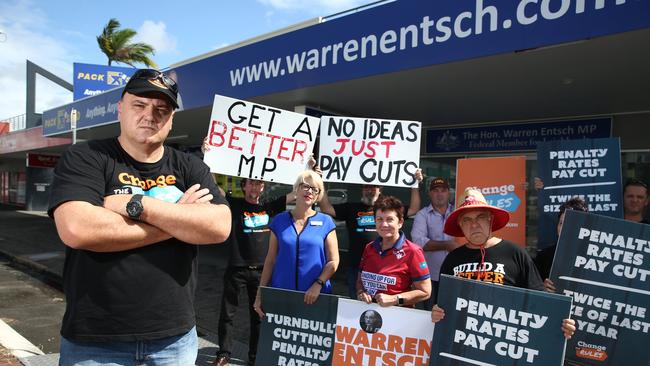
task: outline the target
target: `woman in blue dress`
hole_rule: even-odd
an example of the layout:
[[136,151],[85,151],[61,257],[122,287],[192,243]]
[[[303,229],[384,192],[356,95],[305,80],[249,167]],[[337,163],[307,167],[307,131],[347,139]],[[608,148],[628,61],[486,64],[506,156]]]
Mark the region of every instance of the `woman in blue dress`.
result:
[[[304,299],[305,304],[313,304],[321,293],[332,293],[330,279],[336,271],[339,263],[338,243],[333,219],[328,215],[316,211],[311,207],[324,196],[324,186],[321,177],[311,169],[301,173],[294,184],[293,191],[296,196],[295,209],[278,214],[274,217],[270,226],[271,231],[268,250],[260,280],[260,287],[265,286],[305,292]],[[260,316],[264,316],[261,306],[261,293],[259,288],[253,308]]]

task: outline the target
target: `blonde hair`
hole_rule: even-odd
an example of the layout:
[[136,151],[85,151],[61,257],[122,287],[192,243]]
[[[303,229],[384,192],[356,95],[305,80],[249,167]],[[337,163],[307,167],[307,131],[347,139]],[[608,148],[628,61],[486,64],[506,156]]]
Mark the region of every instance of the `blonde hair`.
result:
[[312,170],[305,170],[299,174],[293,186],[293,191],[298,193],[299,185],[305,183],[310,184],[306,181],[310,179],[314,186],[319,189],[319,193],[316,196],[315,202],[320,202],[324,194],[324,184],[321,176]]

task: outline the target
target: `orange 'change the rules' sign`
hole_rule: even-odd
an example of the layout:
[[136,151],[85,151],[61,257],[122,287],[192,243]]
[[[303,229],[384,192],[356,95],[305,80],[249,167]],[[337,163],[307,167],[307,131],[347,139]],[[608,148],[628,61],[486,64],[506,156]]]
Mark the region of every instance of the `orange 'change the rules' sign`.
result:
[[498,231],[493,235],[526,246],[526,216],[525,185],[526,178],[525,169],[526,158],[522,155],[514,157],[482,158],[458,159],[457,164],[456,197],[457,206],[461,203],[460,198],[466,188],[473,187],[481,191],[489,204],[507,210],[510,214],[510,220],[506,227]]

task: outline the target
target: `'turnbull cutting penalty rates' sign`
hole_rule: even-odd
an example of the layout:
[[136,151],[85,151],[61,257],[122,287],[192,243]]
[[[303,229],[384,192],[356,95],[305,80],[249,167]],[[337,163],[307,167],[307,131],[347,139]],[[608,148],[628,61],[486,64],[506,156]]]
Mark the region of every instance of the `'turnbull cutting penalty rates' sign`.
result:
[[299,173],[305,169],[313,149],[318,129],[319,119],[301,114],[219,95],[215,95],[208,135],[209,151],[205,154],[204,161],[210,168],[211,172],[240,177],[289,184],[293,184]]
[[304,303],[304,293],[299,291],[281,290],[262,286],[262,307],[266,316],[262,320],[256,360],[258,365],[306,366],[330,365],[332,358],[332,349],[334,345],[338,297],[330,295],[320,294],[316,302],[309,306]]
[[262,287],[262,306],[266,315],[262,321],[257,356],[257,365],[274,366],[396,366],[400,365],[427,366],[429,362],[434,325],[430,320],[430,312],[394,306],[385,307],[320,293],[318,300],[313,305],[305,305],[303,292]]

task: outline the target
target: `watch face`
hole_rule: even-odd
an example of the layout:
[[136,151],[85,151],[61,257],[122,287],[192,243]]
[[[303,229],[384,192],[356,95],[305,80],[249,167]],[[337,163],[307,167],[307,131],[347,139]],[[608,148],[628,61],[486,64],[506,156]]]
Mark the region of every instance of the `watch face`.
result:
[[126,207],[127,214],[132,218],[139,218],[142,212],[142,206],[140,202],[129,202]]

